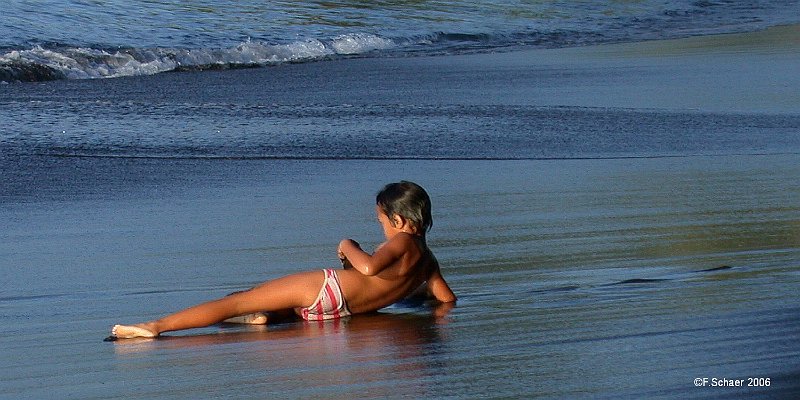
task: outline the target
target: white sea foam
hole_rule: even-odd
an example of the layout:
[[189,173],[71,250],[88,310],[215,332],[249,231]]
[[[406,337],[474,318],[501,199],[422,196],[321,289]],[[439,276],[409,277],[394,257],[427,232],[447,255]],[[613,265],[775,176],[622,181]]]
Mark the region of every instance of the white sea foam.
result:
[[196,69],[258,65],[267,65],[289,62],[311,61],[338,55],[351,55],[392,48],[395,44],[391,40],[368,34],[352,34],[339,36],[329,41],[314,39],[300,40],[284,44],[270,44],[263,42],[249,40],[231,48],[221,49],[130,49],[108,50],[89,48],[70,48],[66,47],[48,48],[38,46],[25,50],[15,50],[0,56],[0,71],[13,78],[15,73],[20,76],[23,71],[29,71],[31,66],[41,66],[57,73],[68,79],[92,79],[155,74],[180,68]]
[[28,50],[12,51],[0,57],[0,65],[12,70],[14,66],[20,67],[34,65],[39,65],[58,72],[68,79],[78,79],[109,78],[136,75],[148,75],[171,70],[177,66],[171,57],[166,57],[150,52],[134,52],[119,51],[111,52],[104,50],[85,48],[46,49],[40,46],[36,46]]
[[335,38],[332,43],[333,49],[339,54],[359,54],[376,50],[382,50],[389,49],[395,46],[395,43],[391,40],[373,35],[361,34],[349,34],[347,35],[341,35]]

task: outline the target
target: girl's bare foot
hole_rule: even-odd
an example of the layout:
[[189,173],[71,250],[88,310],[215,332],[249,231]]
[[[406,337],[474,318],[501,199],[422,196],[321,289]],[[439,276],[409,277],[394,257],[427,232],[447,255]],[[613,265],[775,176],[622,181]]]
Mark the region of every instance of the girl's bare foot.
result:
[[239,324],[262,325],[267,324],[268,319],[267,315],[259,312],[230,318],[223,321],[223,322],[228,323]]
[[140,337],[145,338],[150,338],[158,336],[158,333],[154,333],[155,331],[150,323],[142,323],[144,324],[128,325],[115,325],[112,329],[112,336],[121,339],[127,339]]

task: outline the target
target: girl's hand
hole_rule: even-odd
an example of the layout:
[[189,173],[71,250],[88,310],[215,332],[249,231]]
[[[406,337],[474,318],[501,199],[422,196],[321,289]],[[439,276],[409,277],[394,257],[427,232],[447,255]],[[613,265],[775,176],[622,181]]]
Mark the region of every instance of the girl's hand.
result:
[[347,259],[346,255],[343,252],[342,248],[345,243],[349,243],[355,246],[356,248],[361,249],[361,247],[359,243],[351,239],[345,239],[340,242],[340,243],[337,250],[338,258],[343,261]]

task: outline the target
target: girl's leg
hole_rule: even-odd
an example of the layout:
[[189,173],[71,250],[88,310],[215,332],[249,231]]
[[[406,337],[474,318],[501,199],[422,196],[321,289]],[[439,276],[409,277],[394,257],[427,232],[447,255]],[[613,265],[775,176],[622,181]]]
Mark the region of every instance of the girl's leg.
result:
[[307,306],[314,302],[324,281],[324,273],[320,271],[312,271],[291,275],[264,283],[252,289],[234,294],[185,309],[160,319],[130,326],[122,325],[115,325],[111,333],[118,338],[149,337],[154,337],[164,332],[209,326],[223,321],[228,318],[263,311],[277,311]]
[[257,325],[263,325],[267,324],[268,320],[268,316],[262,312],[254,313],[228,318],[221,322],[232,324]]

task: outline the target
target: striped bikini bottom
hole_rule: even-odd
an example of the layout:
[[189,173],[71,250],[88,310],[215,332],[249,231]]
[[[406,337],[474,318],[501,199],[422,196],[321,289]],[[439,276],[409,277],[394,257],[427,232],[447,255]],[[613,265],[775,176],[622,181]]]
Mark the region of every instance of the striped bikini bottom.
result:
[[304,319],[310,321],[319,321],[339,318],[351,315],[341,291],[340,284],[335,270],[331,269],[324,269],[325,275],[325,280],[317,298],[311,306],[298,308],[298,314]]

